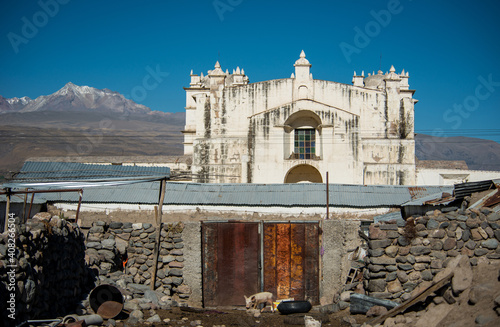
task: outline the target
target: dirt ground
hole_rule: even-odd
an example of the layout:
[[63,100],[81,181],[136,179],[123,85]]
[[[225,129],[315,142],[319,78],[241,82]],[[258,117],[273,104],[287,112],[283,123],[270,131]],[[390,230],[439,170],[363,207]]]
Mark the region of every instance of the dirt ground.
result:
[[[420,303],[409,309],[403,314],[406,320],[405,326],[434,326],[465,327],[478,325],[474,321],[480,315],[489,316],[493,319],[480,325],[486,327],[500,326],[500,318],[495,312],[495,305],[493,300],[500,295],[500,262],[495,260],[494,262],[480,262],[477,266],[472,267],[473,275],[472,286],[457,297],[455,303],[451,305],[444,303],[442,298],[436,295],[431,295],[424,303]],[[150,326],[194,327],[199,326],[207,327],[230,326],[256,327],[263,326],[304,326],[304,315],[308,315],[322,322],[323,327],[328,326],[332,327],[351,326],[343,320],[355,318],[356,323],[362,324],[374,318],[368,318],[364,315],[351,315],[348,308],[344,310],[330,315],[322,314],[315,308],[306,314],[283,315],[278,312],[273,313],[267,310],[256,317],[242,307],[207,309],[183,308],[176,307],[170,310],[144,311],[144,320],[148,319],[151,314],[158,314],[162,322],[154,323],[146,322],[136,325],[141,327]],[[127,326],[126,321],[127,317],[116,317],[116,327],[122,327]],[[470,303],[472,298],[475,299],[474,304]]]
[[[370,319],[363,315],[350,315],[349,308],[331,315],[322,314],[317,311],[313,310],[306,314],[297,314],[283,315],[278,312],[273,313],[265,311],[257,318],[250,314],[243,308],[238,308],[222,310],[200,310],[197,312],[184,311],[177,307],[170,310],[156,310],[162,320],[162,323],[143,323],[136,326],[166,326],[179,327],[183,326],[190,327],[201,326],[205,327],[230,326],[256,327],[261,326],[304,326],[304,315],[310,316],[322,322],[322,326],[338,327],[347,325],[342,323],[343,317],[353,317],[360,325]],[[124,326],[124,322],[117,322],[116,327]],[[144,319],[148,318],[146,312]]]

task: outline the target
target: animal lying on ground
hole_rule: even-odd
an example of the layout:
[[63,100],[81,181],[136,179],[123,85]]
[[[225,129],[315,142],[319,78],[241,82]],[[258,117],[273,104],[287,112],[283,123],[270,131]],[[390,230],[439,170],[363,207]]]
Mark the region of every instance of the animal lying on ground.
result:
[[272,312],[274,312],[273,301],[273,294],[269,292],[263,292],[252,295],[249,297],[244,296],[245,298],[246,303],[246,307],[248,310],[252,304],[252,309],[256,309],[262,303],[264,303],[264,307],[261,309],[261,313],[263,311],[267,303],[268,304],[272,307],[271,308]]

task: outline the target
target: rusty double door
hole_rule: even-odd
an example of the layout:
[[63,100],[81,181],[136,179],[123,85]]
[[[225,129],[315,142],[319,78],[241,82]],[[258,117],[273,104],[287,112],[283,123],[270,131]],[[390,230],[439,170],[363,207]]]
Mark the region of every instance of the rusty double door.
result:
[[275,299],[293,298],[297,300],[310,299],[314,305],[319,302],[319,224],[315,222],[294,223],[272,222],[211,222],[202,224],[203,298],[205,307],[241,305],[245,304],[243,295],[247,296],[263,291],[268,291],[274,294]]

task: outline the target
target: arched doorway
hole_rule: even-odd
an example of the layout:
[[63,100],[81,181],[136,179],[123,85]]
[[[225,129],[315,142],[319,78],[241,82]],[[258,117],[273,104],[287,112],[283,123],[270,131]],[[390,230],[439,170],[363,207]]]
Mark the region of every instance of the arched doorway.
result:
[[316,168],[311,165],[301,164],[290,169],[285,177],[285,183],[295,183],[304,182],[319,183],[323,183],[321,174]]

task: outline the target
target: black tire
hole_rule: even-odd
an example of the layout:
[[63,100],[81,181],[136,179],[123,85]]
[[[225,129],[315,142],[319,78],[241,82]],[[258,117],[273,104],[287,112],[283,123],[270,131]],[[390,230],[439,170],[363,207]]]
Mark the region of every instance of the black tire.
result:
[[310,311],[312,307],[311,303],[308,301],[286,301],[280,303],[277,308],[280,313],[285,315],[289,314],[298,313],[306,313]]

